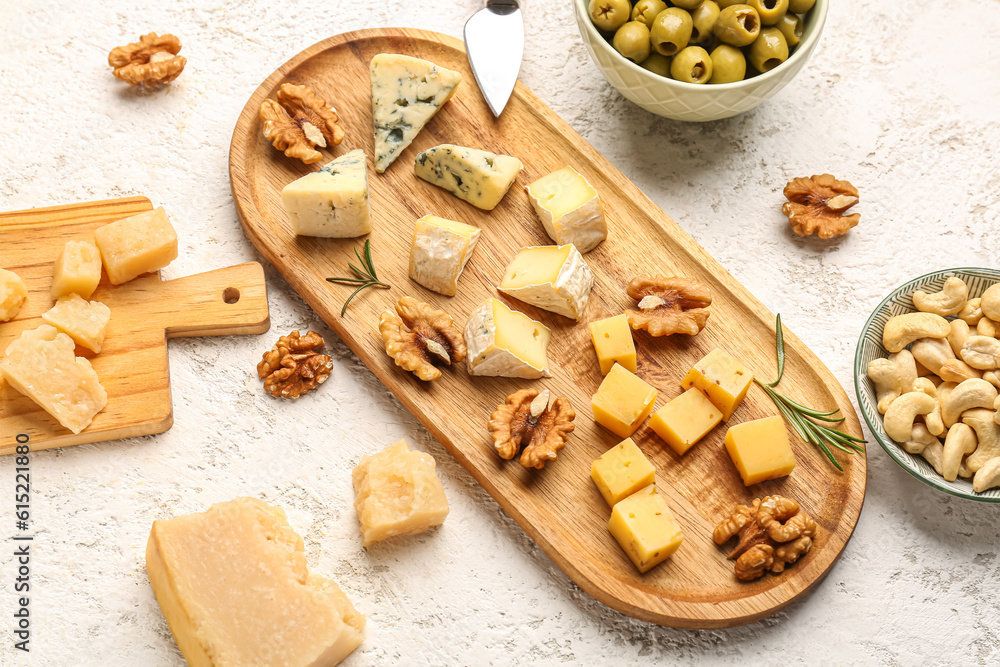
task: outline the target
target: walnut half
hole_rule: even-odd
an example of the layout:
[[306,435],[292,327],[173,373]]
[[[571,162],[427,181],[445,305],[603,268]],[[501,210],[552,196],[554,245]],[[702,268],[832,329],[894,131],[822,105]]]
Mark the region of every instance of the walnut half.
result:
[[662,336],[676,333],[696,335],[706,326],[709,315],[708,307],[712,301],[711,293],[707,287],[692,278],[639,275],[626,286],[628,295],[638,301],[638,310],[626,310],[625,315],[634,330],[644,329],[652,336]]
[[267,99],[261,104],[260,115],[263,125],[263,135],[279,150],[283,150],[286,156],[299,159],[307,165],[321,160],[322,154],[315,147],[326,147],[340,144],[344,137],[344,133],[338,122],[339,118],[335,110],[305,85],[281,84],[275,100]]
[[847,210],[859,203],[859,191],[847,181],[837,179],[829,173],[806,178],[802,177],[794,179],[787,184],[783,192],[788,201],[782,205],[782,213],[788,217],[793,232],[801,236],[807,236],[815,233],[823,240],[843,235],[860,222],[860,214],[846,214]]
[[116,78],[134,86],[142,84],[147,86],[166,83],[174,80],[180,75],[186,64],[186,58],[177,55],[181,49],[180,39],[171,34],[158,35],[155,31],[139,37],[141,41],[112,49],[108,58],[109,65],[114,68],[113,73]]
[[264,354],[257,367],[259,377],[264,380],[264,388],[274,397],[295,399],[326,381],[330,376],[333,364],[330,357],[315,350],[324,346],[324,341],[321,335],[314,331],[310,331],[304,336],[300,336],[299,331],[295,330],[288,335],[280,338],[273,348]]
[[566,398],[558,397],[550,401],[550,390],[523,389],[508,396],[505,402],[492,413],[488,428],[493,437],[496,448],[502,459],[512,459],[521,451],[520,464],[527,468],[542,469],[546,462],[557,458],[558,453],[564,446],[569,434],[574,430],[575,412]]
[[452,317],[445,311],[435,309],[428,304],[407,296],[400,299],[395,306],[395,313],[387,309],[381,316],[379,328],[387,354],[403,369],[412,372],[421,380],[432,381],[442,376],[438,365],[450,365],[465,359],[467,350],[462,332],[454,325]]
[[734,569],[738,579],[746,581],[758,578],[768,571],[780,574],[787,565],[794,563],[811,549],[817,529],[817,523],[803,511],[795,500],[776,495],[754,500],[751,506],[740,505],[736,507],[731,517],[719,523],[713,533],[713,540],[721,546],[734,536],[738,537],[738,543],[729,554],[728,558],[736,561]]

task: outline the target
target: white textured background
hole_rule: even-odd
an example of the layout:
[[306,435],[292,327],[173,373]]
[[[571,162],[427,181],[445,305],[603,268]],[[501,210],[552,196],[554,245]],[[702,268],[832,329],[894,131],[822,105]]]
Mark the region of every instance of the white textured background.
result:
[[[144,571],[144,547],[151,522],[246,494],[283,506],[304,537],[311,567],[336,579],[369,619],[368,639],[347,665],[760,664],[986,665],[1000,662],[999,508],[944,497],[910,478],[873,444],[867,500],[854,538],[824,583],[804,601],[765,622],[726,631],[680,631],[648,625],[607,609],[576,588],[268,267],[272,331],[261,337],[176,340],[170,346],[176,425],[165,435],[39,453],[32,458],[35,541],[32,600],[34,634],[30,656],[12,650],[9,626],[14,602],[12,548],[0,549],[0,663],[44,665],[182,665]],[[627,103],[598,75],[579,41],[568,1],[525,3],[527,43],[521,78],[699,241],[824,359],[853,397],[852,363],[855,340],[868,313],[891,287],[925,271],[953,266],[998,266],[1000,207],[1000,2],[993,0],[834,1],[822,44],[801,75],[772,101],[740,118],[704,125],[679,124],[652,116]],[[478,2],[192,0],[155,3],[2,0],[0,15],[0,211],[136,194],[166,207],[181,236],[181,256],[163,272],[168,279],[257,258],[236,220],[227,174],[228,145],[235,120],[254,87],[286,59],[322,38],[351,29],[386,26],[423,27],[457,35]],[[442,530],[361,550],[349,472],[360,457],[403,436],[435,457],[453,510]],[[852,181],[862,192],[862,224],[843,240],[827,242],[794,238],[779,211],[782,186],[792,177],[825,171]],[[327,336],[337,366],[329,383],[297,403],[280,403],[265,396],[252,371],[263,350],[292,328],[315,328]],[[145,94],[112,79],[106,52],[151,30],[180,35],[189,67],[169,89]],[[13,460],[0,460],[0,536],[12,534]]]

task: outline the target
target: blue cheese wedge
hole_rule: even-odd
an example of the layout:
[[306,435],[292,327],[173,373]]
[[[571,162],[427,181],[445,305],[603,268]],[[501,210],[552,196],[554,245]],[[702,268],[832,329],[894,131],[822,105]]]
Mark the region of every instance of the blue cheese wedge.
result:
[[336,238],[352,238],[371,233],[369,192],[366,157],[363,150],[358,149],[350,152],[328,163],[318,171],[308,174],[289,184],[282,190],[282,199],[296,235]]
[[429,215],[417,220],[411,247],[409,274],[413,280],[426,288],[446,296],[454,296],[457,291],[458,279],[472,255],[480,236],[480,229],[471,225],[434,216]]
[[513,311],[500,301],[490,298],[470,316],[464,334],[468,352],[466,364],[470,375],[507,377],[533,379],[552,376],[548,367],[547,350],[551,333],[546,326],[517,311]]
[[451,98],[462,79],[460,73],[440,67],[428,61],[397,54],[378,54],[370,62],[371,91],[374,127],[375,155],[375,168],[378,173],[383,173],[406,148],[440,108]]
[[594,281],[594,276],[578,250],[571,244],[560,246],[539,246],[522,248],[508,266],[498,290],[534,306],[574,319],[579,320],[585,309]]
[[415,163],[415,174],[421,178],[448,191],[457,197],[483,210],[491,210],[497,206],[511,186],[522,168],[522,163],[516,158],[476,149],[447,144],[443,144],[418,154]]
[[526,187],[532,204],[546,232],[553,241],[560,245],[570,243],[574,244],[581,253],[587,253],[607,238],[607,228],[599,195],[584,177],[571,167],[567,166],[540,178]]

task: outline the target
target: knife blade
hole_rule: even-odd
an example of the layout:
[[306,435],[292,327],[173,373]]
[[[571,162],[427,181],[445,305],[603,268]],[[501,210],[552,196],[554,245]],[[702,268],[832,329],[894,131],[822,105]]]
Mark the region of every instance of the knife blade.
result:
[[512,93],[522,61],[524,38],[523,21],[517,0],[488,0],[486,6],[471,17],[466,23],[464,29],[464,39],[468,58],[477,82],[494,116],[498,117],[505,107]]

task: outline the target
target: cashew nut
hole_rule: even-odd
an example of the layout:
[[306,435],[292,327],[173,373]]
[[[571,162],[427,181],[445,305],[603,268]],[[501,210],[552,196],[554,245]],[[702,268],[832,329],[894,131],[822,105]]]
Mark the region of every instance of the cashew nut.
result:
[[968,289],[965,283],[960,278],[952,276],[946,280],[941,291],[929,294],[921,290],[915,291],[912,295],[912,301],[918,311],[933,313],[942,316],[954,315],[961,311],[966,304],[968,295]]
[[954,481],[958,476],[963,457],[975,451],[978,444],[974,430],[965,423],[956,423],[949,429],[944,443],[941,469],[940,473],[946,481]]
[[913,425],[910,438],[902,444],[903,449],[912,454],[921,454],[928,445],[939,442],[938,438],[931,434],[923,424],[918,423]]
[[960,355],[966,341],[970,334],[970,328],[967,323],[960,319],[955,319],[950,322],[951,329],[948,338],[948,340],[956,357]]
[[934,374],[939,375],[941,367],[946,361],[956,358],[947,338],[923,338],[914,342],[910,349],[915,359]]
[[991,488],[1000,486],[1000,457],[987,461],[975,474],[973,481],[973,491],[979,493]]
[[992,410],[993,405],[998,395],[998,390],[985,380],[973,378],[960,383],[947,397],[941,405],[941,414],[945,427],[949,428],[954,424],[959,421],[964,411],[979,408],[988,408]]
[[979,321],[983,316],[981,308],[981,298],[975,298],[969,300],[963,309],[958,313],[958,317],[970,326],[976,326]]
[[967,363],[959,359],[950,359],[943,364],[939,372],[940,378],[945,381],[960,383],[968,379],[979,378],[983,376],[982,372],[969,366]]
[[993,337],[997,337],[998,326],[996,321],[986,317],[982,317],[977,324],[977,334],[981,336]]
[[936,436],[940,436],[944,434],[946,430],[941,414],[942,408],[945,401],[952,391],[957,387],[957,383],[951,382],[945,382],[937,387],[937,401],[933,410],[924,417],[924,420],[930,433]]
[[986,336],[974,335],[968,337],[961,353],[963,360],[972,367],[981,370],[993,370],[1000,367],[1000,340]]
[[[997,398],[994,402],[993,407],[994,410],[1000,410],[1000,395],[999,394]],[[994,421],[1000,425],[1000,412],[996,412],[994,415]]]
[[924,393],[932,397],[937,397],[937,387],[932,380],[926,377],[919,377],[913,382],[912,391]]
[[914,421],[918,415],[925,415],[931,412],[937,403],[935,399],[921,392],[911,392],[902,395],[891,403],[885,414],[883,422],[886,433],[891,439],[897,442],[906,442],[912,435]]
[[980,304],[983,316],[987,317],[995,321],[1000,321],[1000,283],[996,283],[988,288],[982,295]]
[[920,453],[940,476],[942,474],[943,466],[944,449],[942,444],[937,440],[929,445]]
[[976,432],[978,443],[977,449],[966,458],[966,463],[970,471],[974,473],[979,471],[989,460],[1000,456],[1000,426],[993,419],[994,411],[987,409],[973,409],[962,415],[962,421],[973,428]]
[[987,371],[983,373],[983,379],[984,379],[992,384],[1000,390],[1000,375],[995,371]]
[[873,360],[869,363],[867,371],[868,376],[875,385],[879,412],[884,414],[892,401],[901,395],[910,391],[917,374],[913,356],[908,350],[903,350],[895,354],[890,355],[887,359],[881,358]]
[[942,317],[932,313],[914,312],[892,317],[886,322],[883,332],[883,345],[890,353],[899,352],[914,341],[923,338],[946,338],[950,331],[950,324]]

